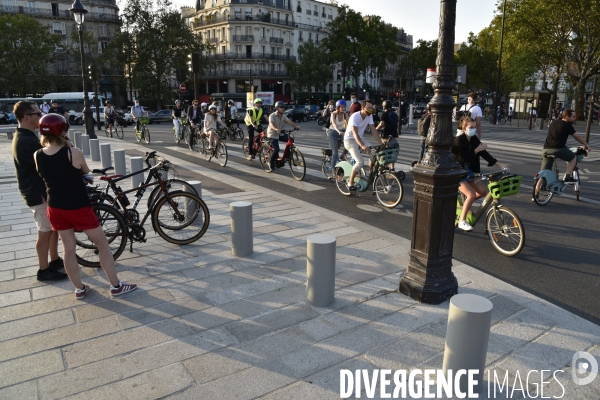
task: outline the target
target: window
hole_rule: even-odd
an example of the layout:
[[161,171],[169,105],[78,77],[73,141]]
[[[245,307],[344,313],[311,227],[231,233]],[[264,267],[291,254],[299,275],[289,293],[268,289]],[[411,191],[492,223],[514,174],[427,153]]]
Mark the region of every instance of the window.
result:
[[261,46],[263,57],[266,53],[266,49],[265,46]]
[[309,32],[308,41],[311,42],[312,42],[312,34],[313,33]]
[[206,39],[210,39],[211,35],[210,37],[210,30],[207,30],[206,33]]
[[103,53],[105,50],[108,44],[108,42],[99,42],[98,45],[98,53]]
[[241,20],[241,8],[235,8],[234,11],[234,19],[239,20]]
[[242,47],[241,45],[237,45],[235,46],[236,54],[239,58],[240,57],[242,53]]
[[303,41],[304,40],[303,37],[303,31],[299,31],[299,41]]
[[240,26],[236,26],[235,29],[235,35],[240,36],[241,36],[241,28]]
[[288,60],[290,57],[290,49],[288,49],[290,48],[286,49],[286,56]]
[[274,55],[275,55],[275,48],[273,47],[271,47],[271,54]]
[[[57,3],[51,3],[52,15],[55,16],[60,16],[59,13],[59,7]],[[13,3],[9,1],[11,0],[7,0],[11,3]]]
[[266,28],[264,27],[262,27],[261,30],[261,39],[265,39],[267,37],[265,36],[266,30],[265,32]]
[[289,0],[284,0],[284,7],[285,9],[289,9]]
[[99,25],[98,28],[98,36],[101,37],[108,37],[108,30],[107,25]]
[[4,10],[9,12],[13,10],[12,0],[3,0],[2,5],[3,3],[4,9]]
[[64,22],[53,22],[52,25],[52,30],[51,32],[55,34],[66,34],[66,27]]
[[105,14],[105,8],[103,7],[98,7],[98,14],[101,15]]
[[252,35],[252,27],[250,26],[246,26],[245,29],[245,35],[250,36]]
[[252,18],[252,9],[250,8],[246,8],[245,11],[245,16],[247,20],[251,20]]
[[318,15],[318,5],[314,5],[314,15]]
[[225,27],[224,29],[224,26],[221,30],[221,38],[222,40],[226,39]]
[[222,46],[222,53],[223,55],[226,54],[226,46]]
[[279,21],[280,19],[280,12],[276,12],[276,20]]
[[31,13],[35,13],[36,11],[36,2],[34,2],[28,1],[27,4],[28,12]]
[[215,7],[217,4],[217,0],[212,0],[212,7]]
[[341,85],[339,84],[337,84],[337,92],[340,93],[341,91]]

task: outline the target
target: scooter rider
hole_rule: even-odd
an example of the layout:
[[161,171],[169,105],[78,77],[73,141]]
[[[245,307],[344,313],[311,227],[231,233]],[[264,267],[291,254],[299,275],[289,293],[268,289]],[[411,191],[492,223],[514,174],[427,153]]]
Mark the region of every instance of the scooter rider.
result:
[[255,158],[254,149],[253,142],[254,144],[254,132],[260,133],[264,130],[261,125],[261,119],[268,123],[265,115],[263,115],[262,103],[262,99],[256,98],[253,103],[253,107],[248,109],[244,120],[247,126],[248,133],[250,146],[249,147],[249,159]]
[[283,101],[276,101],[275,106],[276,112],[271,113],[269,117],[269,123],[267,135],[273,150],[270,161],[270,172],[274,170],[275,166],[275,162],[279,157],[279,140],[287,142],[288,138],[288,134],[280,134],[286,123],[301,131],[299,126],[293,122],[286,116],[284,115],[285,105]]

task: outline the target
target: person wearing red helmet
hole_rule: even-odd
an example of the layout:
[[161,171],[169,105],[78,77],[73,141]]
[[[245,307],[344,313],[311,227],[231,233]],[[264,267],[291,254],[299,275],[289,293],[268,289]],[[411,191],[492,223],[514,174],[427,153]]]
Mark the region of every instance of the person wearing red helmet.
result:
[[135,290],[137,285],[119,281],[116,271],[115,264],[108,242],[97,218],[91,207],[83,179],[83,175],[90,172],[81,149],[69,147],[65,138],[68,130],[68,124],[64,117],[56,114],[49,114],[42,117],[39,121],[42,148],[35,153],[36,168],[45,183],[48,202],[47,214],[53,230],[58,231],[63,244],[64,265],[69,278],[76,288],[75,293],[76,300],[83,299],[90,286],[81,283],[78,263],[75,255],[76,247],[75,230],[84,232],[98,249],[101,266],[110,282],[111,295],[116,296]]
[[[39,264],[37,275],[38,281],[55,281],[67,279],[67,275],[59,271],[63,266],[63,261],[58,254],[58,234],[52,231],[51,225],[46,215],[46,192],[44,183],[35,170],[34,153],[42,147],[38,138],[34,132],[42,115],[36,103],[32,101],[18,101],[14,107],[14,114],[18,122],[18,126],[16,130],[12,144],[12,151],[19,191],[28,207],[32,210],[38,233],[35,247]],[[47,259],[50,254],[50,263]]]

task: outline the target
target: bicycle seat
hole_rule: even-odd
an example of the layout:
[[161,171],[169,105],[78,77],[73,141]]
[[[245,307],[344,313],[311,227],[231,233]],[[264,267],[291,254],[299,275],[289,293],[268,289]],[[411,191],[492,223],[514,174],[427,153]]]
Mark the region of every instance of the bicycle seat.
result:
[[106,172],[110,170],[114,169],[114,167],[107,167],[103,169],[94,169],[90,172],[95,173],[106,175]]
[[116,175],[105,176],[101,176],[99,179],[103,181],[108,181],[112,179],[121,177],[124,175],[120,174],[114,174]]

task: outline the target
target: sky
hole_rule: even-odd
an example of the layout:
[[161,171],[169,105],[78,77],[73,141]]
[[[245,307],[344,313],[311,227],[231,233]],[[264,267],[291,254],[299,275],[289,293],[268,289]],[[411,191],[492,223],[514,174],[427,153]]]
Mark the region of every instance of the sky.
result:
[[[390,23],[399,28],[404,28],[406,33],[413,36],[413,42],[414,46],[420,38],[427,41],[437,39],[439,31],[439,22],[440,0],[337,0],[340,5],[346,4],[352,9],[366,15],[372,14],[381,16],[384,21]],[[478,33],[484,28],[488,26],[492,19],[496,8],[496,0],[457,0],[457,17],[455,31],[455,43],[460,43],[466,41],[470,32]],[[195,7],[195,0],[172,0],[174,5]]]

